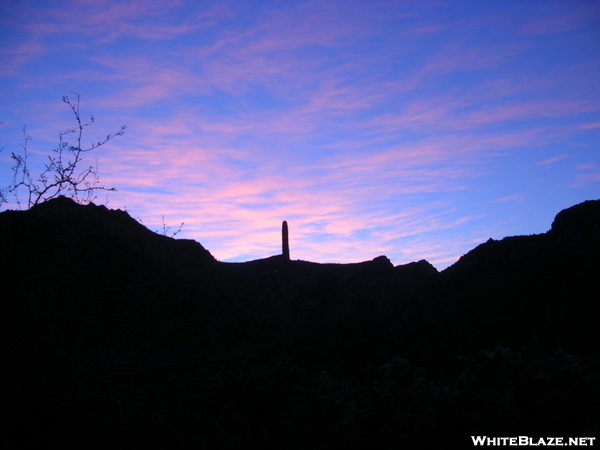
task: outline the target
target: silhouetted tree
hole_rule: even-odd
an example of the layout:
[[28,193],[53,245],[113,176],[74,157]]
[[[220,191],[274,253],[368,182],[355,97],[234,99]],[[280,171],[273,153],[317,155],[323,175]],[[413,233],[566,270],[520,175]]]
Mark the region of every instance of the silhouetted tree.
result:
[[[94,193],[98,190],[116,191],[115,187],[107,188],[98,184],[97,163],[82,168],[83,154],[94,150],[103,145],[116,136],[122,136],[126,128],[125,124],[115,133],[109,134],[103,139],[92,144],[87,148],[82,147],[83,130],[94,122],[95,118],[91,116],[89,122],[82,121],[79,107],[80,103],[80,95],[76,93],[77,99],[73,102],[65,95],[62,100],[71,108],[77,125],[59,134],[59,140],[58,147],[52,150],[53,153],[49,155],[44,169],[37,175],[32,174],[28,165],[28,142],[32,138],[27,134],[26,127],[23,128],[24,142],[21,146],[22,154],[11,152],[11,158],[14,162],[13,169],[13,178],[10,184],[4,188],[0,188],[0,206],[8,202],[8,197],[13,196],[18,206],[22,209],[21,200],[19,195],[22,191],[27,198],[27,209],[44,201],[64,195],[73,199],[79,203],[85,204],[94,200]],[[71,144],[65,139],[69,135],[75,135],[75,144]]]

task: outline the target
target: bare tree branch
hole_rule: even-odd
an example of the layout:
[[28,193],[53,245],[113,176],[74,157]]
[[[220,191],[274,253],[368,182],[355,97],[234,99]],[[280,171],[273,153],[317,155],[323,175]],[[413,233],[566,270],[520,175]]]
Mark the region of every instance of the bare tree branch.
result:
[[[31,174],[28,167],[28,143],[31,139],[24,125],[23,130],[24,141],[21,145],[23,154],[11,153],[13,176],[12,182],[5,188],[0,188],[0,205],[7,203],[10,196],[14,197],[19,209],[23,208],[20,195],[23,191],[28,200],[26,208],[30,208],[44,201],[64,195],[82,204],[86,204],[96,199],[95,192],[99,190],[116,191],[114,187],[108,188],[99,184],[97,159],[93,159],[95,164],[82,167],[83,161],[83,154],[96,149],[115,137],[124,135],[126,125],[121,126],[117,132],[109,134],[103,139],[90,145],[86,148],[82,147],[82,142],[84,129],[94,123],[95,119],[92,115],[87,122],[82,121],[80,111],[80,95],[76,93],[77,101],[71,101],[66,95],[62,99],[72,110],[76,122],[75,126],[59,134],[58,148],[51,149],[53,153],[49,155],[43,171],[37,176]],[[66,139],[72,133],[75,137],[75,144],[70,144]]]

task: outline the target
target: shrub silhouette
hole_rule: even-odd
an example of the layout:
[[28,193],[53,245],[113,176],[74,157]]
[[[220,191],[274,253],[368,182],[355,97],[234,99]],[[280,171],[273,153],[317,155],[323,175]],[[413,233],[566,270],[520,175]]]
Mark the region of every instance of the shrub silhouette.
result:
[[[95,199],[94,195],[96,191],[101,190],[115,191],[115,187],[107,188],[98,184],[97,164],[82,167],[84,154],[92,151],[105,144],[114,137],[123,135],[126,128],[125,124],[115,133],[109,134],[103,139],[92,144],[87,148],[82,147],[83,130],[96,121],[92,115],[88,122],[82,121],[80,110],[80,95],[76,93],[77,101],[71,101],[66,95],[61,100],[68,105],[74,114],[76,125],[68,130],[60,133],[58,146],[52,150],[53,154],[48,155],[44,170],[37,175],[32,174],[28,165],[28,142],[32,138],[27,134],[26,127],[23,128],[24,142],[21,146],[23,154],[11,153],[11,158],[14,162],[13,169],[13,179],[7,187],[0,189],[0,206],[8,202],[8,197],[13,196],[20,210],[22,208],[20,195],[22,191],[27,198],[27,209],[47,200],[64,195],[82,204],[87,204]],[[69,135],[75,135],[75,145],[71,144],[65,139]]]

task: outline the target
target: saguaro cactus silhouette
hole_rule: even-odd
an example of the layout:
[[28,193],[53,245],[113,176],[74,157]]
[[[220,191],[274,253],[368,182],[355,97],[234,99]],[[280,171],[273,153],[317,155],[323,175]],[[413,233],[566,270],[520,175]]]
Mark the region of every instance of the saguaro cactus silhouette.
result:
[[289,237],[287,221],[283,221],[282,226],[282,338],[284,347],[291,353],[293,349],[293,319],[291,293],[290,253],[289,248]]
[[284,295],[288,293],[290,288],[290,260],[289,241],[289,237],[288,226],[287,221],[283,221],[282,226],[282,272],[283,278],[282,280],[283,284],[282,286]]

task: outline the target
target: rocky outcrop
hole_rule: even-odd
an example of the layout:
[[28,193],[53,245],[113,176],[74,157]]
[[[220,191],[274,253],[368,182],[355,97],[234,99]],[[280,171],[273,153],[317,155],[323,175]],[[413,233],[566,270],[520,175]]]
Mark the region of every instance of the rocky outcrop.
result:
[[490,239],[464,255],[454,264],[443,271],[444,279],[459,282],[488,282],[490,277],[498,276],[507,281],[513,276],[522,277],[537,271],[540,276],[545,276],[544,271],[551,266],[560,266],[567,270],[571,267],[594,264],[596,243],[600,237],[600,199],[584,202],[562,211],[557,214],[549,231],[539,235],[506,237],[501,240]]
[[570,239],[588,239],[600,236],[600,200],[588,200],[560,212],[556,215],[549,232],[553,237],[567,237]]
[[419,301],[410,310],[406,327],[424,343],[436,342],[444,354],[471,353],[479,348],[500,345],[516,348],[524,345],[535,336],[541,337],[545,345],[589,356],[598,353],[594,343],[600,339],[600,330],[596,323],[600,315],[600,299],[596,280],[600,271],[600,201],[596,200],[576,205],[558,213],[549,231],[540,235],[506,237],[500,240],[490,239],[464,255],[453,265],[442,271],[437,282],[427,284],[418,294]]

